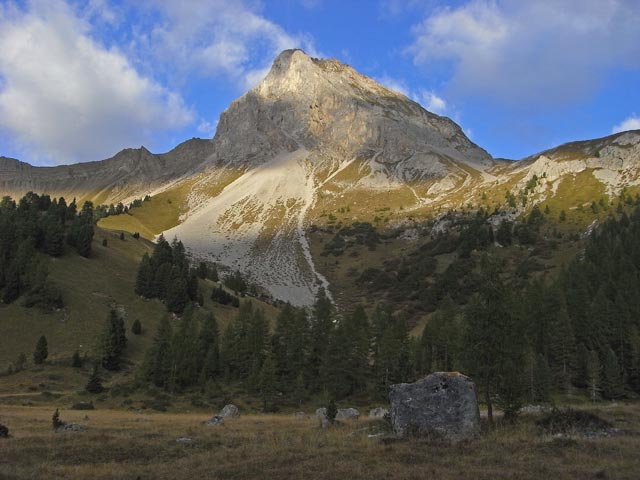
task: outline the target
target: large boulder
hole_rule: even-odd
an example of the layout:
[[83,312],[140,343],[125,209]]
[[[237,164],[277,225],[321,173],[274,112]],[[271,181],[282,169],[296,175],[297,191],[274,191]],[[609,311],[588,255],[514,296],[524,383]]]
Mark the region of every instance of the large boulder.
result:
[[327,418],[327,409],[324,407],[320,407],[322,408],[318,408],[315,412],[315,416],[320,419]]
[[421,435],[430,435],[454,442],[471,438],[477,436],[480,431],[480,418],[475,385],[468,377],[456,372],[437,372],[410,384],[404,383],[391,386],[389,396],[391,406],[390,410],[392,426],[398,436],[403,437],[414,434]]
[[231,417],[233,418],[238,417],[240,416],[239,412],[238,407],[232,404],[228,404],[222,409],[219,415],[225,418]]
[[338,409],[337,412],[336,416],[336,420],[356,420],[359,418],[360,414],[358,410],[354,408],[348,408],[344,409]]

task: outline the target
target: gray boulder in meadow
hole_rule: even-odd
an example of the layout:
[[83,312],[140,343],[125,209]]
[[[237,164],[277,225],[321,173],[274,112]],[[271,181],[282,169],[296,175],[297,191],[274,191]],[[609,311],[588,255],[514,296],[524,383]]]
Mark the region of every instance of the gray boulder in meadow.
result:
[[383,407],[376,407],[378,408],[370,409],[368,417],[372,419],[380,419],[385,417],[389,412],[389,410]]
[[301,411],[294,413],[294,417],[297,419],[303,420],[308,418],[307,414],[305,412]]
[[232,404],[228,404],[221,410],[219,415],[225,418],[229,418],[230,417],[235,418],[240,416],[239,410],[238,407]]
[[389,394],[391,422],[395,433],[402,438],[411,435],[429,435],[449,441],[454,442],[472,438],[478,435],[480,431],[480,418],[475,385],[468,377],[456,372],[438,372],[427,376],[413,383],[406,383],[391,385]]
[[360,414],[358,410],[354,408],[347,408],[345,409],[338,409],[337,412],[336,416],[336,420],[342,420],[340,421],[349,420],[356,420],[359,418]]
[[318,408],[315,412],[315,416],[320,419],[327,418],[327,409],[324,407],[320,408]]

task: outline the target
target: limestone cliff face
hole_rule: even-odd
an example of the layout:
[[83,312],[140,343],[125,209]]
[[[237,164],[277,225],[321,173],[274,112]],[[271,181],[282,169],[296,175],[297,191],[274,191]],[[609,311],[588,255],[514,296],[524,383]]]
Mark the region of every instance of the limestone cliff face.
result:
[[339,163],[358,157],[372,159],[387,170],[389,176],[402,180],[414,180],[427,176],[445,176],[450,168],[449,161],[465,163],[477,169],[484,169],[492,165],[491,156],[470,141],[456,124],[447,118],[430,113],[403,95],[390,90],[336,60],[319,60],[310,57],[300,50],[287,50],[277,57],[267,77],[256,87],[234,102],[221,116],[214,141],[217,161],[256,166],[282,152],[304,149],[312,153],[312,159],[328,171],[338,167]]

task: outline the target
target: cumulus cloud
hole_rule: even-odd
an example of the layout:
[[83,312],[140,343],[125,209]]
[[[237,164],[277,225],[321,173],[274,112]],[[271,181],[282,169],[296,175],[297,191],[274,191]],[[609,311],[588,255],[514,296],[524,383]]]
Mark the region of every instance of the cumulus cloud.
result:
[[303,35],[292,35],[285,31],[282,27],[266,18],[242,1],[208,0],[191,0],[187,9],[182,2],[173,0],[154,0],[145,3],[146,8],[160,15],[160,21],[153,28],[148,40],[155,57],[161,59],[172,58],[171,68],[177,68],[182,71],[205,76],[224,75],[239,83],[243,89],[252,87],[263,78],[275,56],[283,50],[291,48],[303,48],[312,55],[316,54],[310,37]]
[[615,125],[612,129],[612,134],[613,134],[630,130],[640,130],[640,117],[634,114],[621,122],[620,124]]
[[609,68],[614,67],[640,68],[640,11],[636,0],[485,0],[470,0],[457,7],[436,8],[419,24],[412,28],[415,40],[408,50],[417,65],[441,66],[451,73],[449,88],[457,94],[485,96],[508,104],[521,105],[556,105],[574,102],[592,93],[598,86]]
[[[24,10],[16,6],[5,8],[0,15],[0,67],[0,128],[9,133],[21,148],[35,156],[40,156],[56,163],[93,160],[109,156],[124,146],[137,145],[151,138],[155,131],[180,127],[192,121],[193,116],[178,94],[165,88],[149,78],[139,74],[123,54],[116,49],[107,49],[91,38],[89,25],[68,5],[60,1],[35,1]],[[93,6],[100,8],[100,2],[92,2]]]

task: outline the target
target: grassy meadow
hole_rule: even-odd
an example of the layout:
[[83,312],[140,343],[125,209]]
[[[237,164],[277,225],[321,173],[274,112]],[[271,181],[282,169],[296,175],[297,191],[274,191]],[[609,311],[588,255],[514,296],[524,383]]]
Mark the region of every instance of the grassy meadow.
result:
[[[535,416],[523,416],[516,425],[500,425],[494,430],[486,430],[478,440],[452,445],[443,445],[424,439],[395,440],[387,433],[388,427],[381,421],[358,420],[325,430],[320,428],[315,418],[299,419],[290,414],[270,415],[244,415],[237,419],[227,419],[224,426],[210,427],[203,424],[213,412],[185,413],[157,413],[110,410],[83,411],[61,410],[61,418],[68,422],[76,422],[86,426],[86,432],[54,433],[51,426],[52,405],[32,407],[2,405],[0,409],[0,422],[8,426],[13,436],[0,440],[0,479],[185,479],[242,479],[246,478],[307,479],[341,478],[350,479],[490,479],[503,478],[526,479],[637,479],[640,471],[640,405],[608,405],[591,409],[626,432],[618,436],[594,438],[553,436],[545,433],[534,424]],[[191,438],[191,443],[177,443],[180,437]]]

